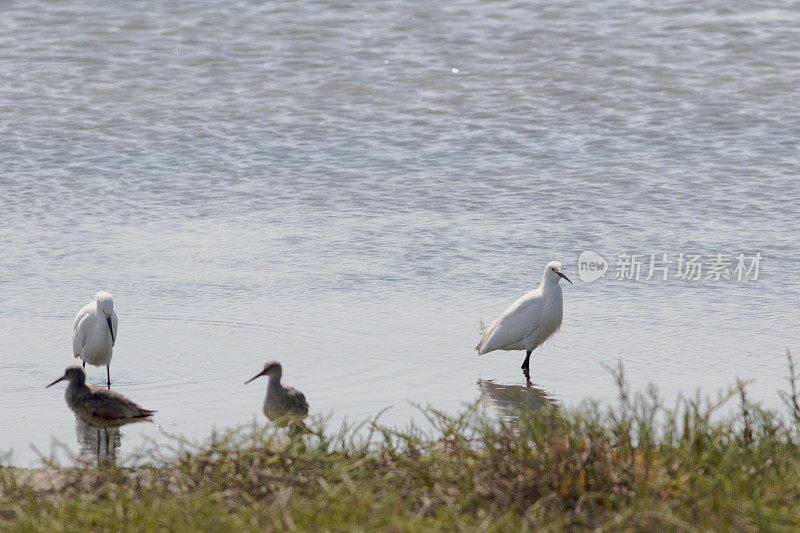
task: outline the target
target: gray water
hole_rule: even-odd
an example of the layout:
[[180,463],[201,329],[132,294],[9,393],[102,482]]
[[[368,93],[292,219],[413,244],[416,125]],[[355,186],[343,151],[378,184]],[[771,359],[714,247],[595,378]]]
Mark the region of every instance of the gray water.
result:
[[[712,395],[738,378],[752,379],[751,396],[772,408],[780,405],[776,391],[785,387],[785,349],[800,353],[800,184],[800,7],[791,3],[727,2],[470,2],[10,2],[0,6],[0,382],[0,449],[13,451],[11,463],[28,465],[56,439],[73,448],[90,441],[65,406],[62,386],[43,388],[70,364],[73,315],[101,288],[113,293],[120,326],[111,371],[114,389],[157,411],[156,425],[125,426],[117,437],[123,457],[150,439],[165,443],[167,431],[202,440],[210,431],[264,419],[260,409],[266,382],[242,385],[273,357],[283,362],[285,382],[305,391],[313,413],[358,421],[389,406],[384,423],[424,422],[409,401],[454,412],[485,393],[483,404],[506,417],[530,390],[530,402],[575,406],[588,395],[605,402],[615,396],[613,381],[601,365],[622,361],[634,390],[656,383],[668,401],[699,389]],[[530,388],[519,368],[524,354],[506,351],[475,357],[478,319],[493,318],[520,295],[538,284],[545,262],[560,259],[575,285],[564,284],[565,316],[558,338],[534,353]],[[614,262],[620,254],[762,254],[758,280],[614,280]],[[577,257],[587,249],[601,254],[612,264],[604,279],[581,283]],[[89,367],[89,380],[104,381],[106,369]]]

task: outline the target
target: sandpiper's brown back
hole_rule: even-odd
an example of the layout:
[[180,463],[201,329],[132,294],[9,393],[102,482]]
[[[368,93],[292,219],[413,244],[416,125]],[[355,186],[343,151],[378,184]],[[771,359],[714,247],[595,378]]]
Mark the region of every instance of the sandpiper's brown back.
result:
[[64,377],[70,381],[65,393],[65,397],[69,407],[81,421],[90,426],[103,429],[117,427],[130,423],[148,421],[155,411],[145,409],[119,393],[85,382],[85,373],[81,367],[75,366],[67,369]]

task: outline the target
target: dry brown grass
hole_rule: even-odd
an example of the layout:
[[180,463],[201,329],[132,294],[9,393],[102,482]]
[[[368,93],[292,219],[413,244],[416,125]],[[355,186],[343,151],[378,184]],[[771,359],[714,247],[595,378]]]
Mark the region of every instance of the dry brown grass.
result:
[[[793,373],[784,417],[749,402],[744,382],[716,400],[685,399],[677,409],[664,409],[655,390],[631,396],[620,369],[616,370],[620,393],[619,404],[605,410],[590,402],[574,411],[523,411],[514,425],[489,419],[472,407],[454,418],[430,408],[424,411],[434,429],[432,433],[381,427],[375,420],[331,434],[318,422],[303,438],[287,439],[285,434],[268,427],[247,427],[217,435],[175,458],[168,453],[163,466],[140,466],[132,469],[70,465],[31,471],[0,469],[0,524],[7,530],[165,529],[170,530],[448,530],[709,530],[796,530],[800,525],[800,411]],[[727,405],[732,414],[720,412]]]

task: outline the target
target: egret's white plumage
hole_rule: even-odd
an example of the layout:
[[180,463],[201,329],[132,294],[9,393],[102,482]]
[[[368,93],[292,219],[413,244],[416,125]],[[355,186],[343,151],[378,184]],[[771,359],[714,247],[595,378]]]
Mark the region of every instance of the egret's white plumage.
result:
[[485,324],[482,320],[479,329],[481,340],[475,348],[479,356],[495,350],[526,350],[526,358],[521,367],[525,370],[529,370],[529,361],[531,352],[543,343],[559,329],[562,321],[563,309],[562,291],[559,282],[562,277],[572,283],[563,273],[561,262],[553,261],[546,265],[539,287],[524,295],[511,305],[493,323]]
[[118,322],[117,316],[113,309],[113,296],[104,290],[95,294],[95,301],[88,303],[76,315],[73,326],[73,351],[74,357],[82,359],[84,368],[86,363],[96,366],[107,366],[108,387],[110,388],[110,363],[117,334]]

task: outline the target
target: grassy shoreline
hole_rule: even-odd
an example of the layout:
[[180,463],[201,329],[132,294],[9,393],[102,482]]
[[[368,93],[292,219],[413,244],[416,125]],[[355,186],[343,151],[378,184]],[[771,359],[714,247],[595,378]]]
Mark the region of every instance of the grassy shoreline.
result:
[[[591,402],[566,412],[552,407],[537,411],[523,409],[514,424],[486,416],[474,406],[453,417],[430,408],[422,410],[434,430],[386,428],[373,419],[360,427],[342,427],[335,435],[324,430],[324,421],[317,420],[302,439],[288,440],[284,433],[269,426],[253,426],[227,431],[172,458],[157,458],[164,466],[104,467],[76,464],[29,470],[0,467],[0,528],[12,531],[127,529],[134,530],[397,530],[496,530],[796,530],[800,525],[800,399],[794,367],[790,366],[790,391],[783,396],[788,411],[780,414],[750,403],[742,381],[715,401],[684,398],[676,408],[665,408],[655,389],[631,395],[620,368],[613,371],[619,386],[619,403],[603,410]],[[731,415],[719,411],[735,405]]]

